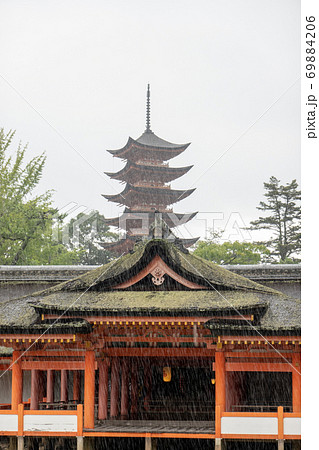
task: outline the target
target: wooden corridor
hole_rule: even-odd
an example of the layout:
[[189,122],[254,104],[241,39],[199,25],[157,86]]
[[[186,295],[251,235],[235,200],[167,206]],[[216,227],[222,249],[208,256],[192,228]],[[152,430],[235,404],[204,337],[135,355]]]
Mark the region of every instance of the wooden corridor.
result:
[[[195,434],[199,433],[208,434],[215,434],[215,421],[163,421],[153,420],[149,421],[133,420],[106,420],[95,425],[94,433],[104,432],[102,433],[113,433],[111,432],[120,433],[170,433]],[[84,431],[93,431],[84,429]]]

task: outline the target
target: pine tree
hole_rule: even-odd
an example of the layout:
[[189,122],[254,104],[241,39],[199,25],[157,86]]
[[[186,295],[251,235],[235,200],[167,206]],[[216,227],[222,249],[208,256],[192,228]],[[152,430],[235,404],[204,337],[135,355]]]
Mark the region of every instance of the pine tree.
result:
[[282,263],[291,263],[300,261],[296,256],[300,254],[301,246],[301,226],[300,222],[301,216],[301,209],[300,205],[301,195],[296,179],[282,186],[276,177],[272,176],[268,183],[264,183],[266,201],[261,201],[257,209],[267,214],[260,217],[256,220],[251,222],[250,230],[268,230],[273,233],[268,240],[260,242],[269,248],[274,259]]

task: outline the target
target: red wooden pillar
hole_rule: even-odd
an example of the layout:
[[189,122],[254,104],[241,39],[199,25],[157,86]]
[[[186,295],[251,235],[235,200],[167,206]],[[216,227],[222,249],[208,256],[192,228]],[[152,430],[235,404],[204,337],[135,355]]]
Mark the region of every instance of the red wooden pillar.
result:
[[77,403],[80,399],[80,372],[78,371],[73,371],[73,400],[77,401]]
[[136,416],[138,409],[138,367],[136,361],[134,361],[131,366],[131,413],[132,417]]
[[60,394],[60,398],[62,402],[67,402],[68,400],[68,371],[66,370],[61,370],[61,379]]
[[45,375],[44,371],[40,370],[39,371],[39,401],[41,401],[42,402],[45,397],[46,393],[45,384]]
[[225,365],[225,360],[224,353],[220,351],[215,353],[215,404],[220,406],[221,413],[225,411],[226,401],[226,388]]
[[129,365],[127,360],[126,359],[123,362],[122,367],[122,371],[121,392],[121,416],[122,418],[126,418],[128,417],[129,397]]
[[12,385],[11,408],[13,410],[18,410],[18,406],[21,402],[22,404],[23,382],[22,361],[20,357],[21,353],[22,352],[16,351],[13,352],[12,367]]
[[108,366],[106,361],[104,359],[99,366],[99,395],[98,414],[98,418],[99,420],[103,420],[107,418],[108,396]]
[[238,382],[239,374],[241,374],[241,372],[232,372],[228,371],[225,373],[226,387],[226,399],[225,410],[227,411],[231,411],[231,407],[234,405],[238,405],[240,402],[240,390],[241,388]]
[[144,366],[144,380],[145,392],[144,403],[144,408],[147,412],[149,409],[149,402],[151,397],[152,381],[152,368],[150,362],[148,361]]
[[94,428],[94,419],[95,397],[95,354],[93,350],[90,350],[85,352],[85,368],[84,391],[84,427],[92,429]]
[[31,397],[30,408],[31,410],[35,410],[39,409],[39,391],[40,385],[39,387],[40,381],[40,371],[38,370],[31,370]]
[[46,394],[47,402],[50,403],[54,402],[54,370],[47,370],[47,385]]
[[111,375],[111,395],[110,416],[111,418],[115,418],[117,417],[119,412],[118,409],[119,390],[120,384],[119,371],[120,373],[119,366],[119,361],[117,358],[113,358],[112,360]]
[[293,367],[292,372],[292,388],[293,412],[301,412],[301,357],[300,353],[294,353],[292,356],[292,363]]

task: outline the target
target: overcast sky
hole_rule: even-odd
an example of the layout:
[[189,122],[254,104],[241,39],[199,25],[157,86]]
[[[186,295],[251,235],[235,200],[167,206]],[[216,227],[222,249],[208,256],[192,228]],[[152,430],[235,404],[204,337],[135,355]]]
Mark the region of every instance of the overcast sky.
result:
[[[232,212],[238,212],[246,224],[258,215],[256,208],[263,195],[263,183],[273,174],[284,183],[300,177],[300,5],[298,0],[197,0],[125,1],[117,0],[9,1],[1,0],[1,68],[0,72],[1,124],[6,130],[16,129],[17,141],[29,142],[28,158],[46,151],[47,160],[40,190],[54,189],[54,204],[60,208],[71,203],[98,210],[107,217],[117,216],[120,210],[116,205],[106,201],[100,194],[115,194],[123,189],[122,185],[107,178],[103,171],[117,171],[124,165],[105,151],[123,147],[129,137],[138,138],[145,129],[145,99],[147,82],[151,84],[151,128],[159,136],[171,142],[192,144],[183,154],[171,161],[171,166],[195,165],[189,173],[173,183],[172,187],[180,189],[197,188],[192,195],[174,206],[175,212],[223,212],[226,222]],[[181,232],[187,237],[204,233],[202,221],[196,220]],[[214,224],[225,227],[225,221]]]

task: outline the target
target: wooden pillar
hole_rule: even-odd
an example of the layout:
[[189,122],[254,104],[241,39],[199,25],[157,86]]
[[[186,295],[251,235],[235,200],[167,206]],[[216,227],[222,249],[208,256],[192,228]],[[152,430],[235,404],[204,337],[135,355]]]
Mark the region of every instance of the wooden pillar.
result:
[[225,360],[224,353],[219,351],[215,353],[215,404],[220,406],[221,412],[225,412],[226,400],[226,393]]
[[131,366],[131,414],[132,418],[136,417],[138,410],[138,367],[136,361],[134,361]]
[[293,412],[301,413],[301,357],[300,353],[294,353],[292,356],[292,363],[293,367],[292,372],[292,394]]
[[284,442],[286,442],[282,439],[280,439],[277,441],[278,445],[278,450],[284,450]]
[[45,380],[45,372],[41,370],[39,370],[39,401],[42,402],[45,397],[46,393]]
[[224,439],[219,438],[215,438],[215,450],[226,450],[226,440]]
[[31,370],[31,397],[30,408],[31,410],[35,410],[39,409],[39,389],[40,375],[40,371],[38,370]]
[[80,399],[80,371],[73,371],[73,400],[77,401],[77,403]]
[[117,417],[119,412],[118,409],[119,390],[120,384],[119,371],[120,373],[119,366],[119,361],[117,358],[113,358],[112,360],[111,375],[111,397],[110,412],[110,416],[111,418],[115,418]]
[[98,410],[98,418],[99,420],[103,420],[107,418],[108,398],[108,367],[107,363],[104,359],[99,366],[99,392],[98,399],[99,397]]
[[24,437],[22,436],[18,436],[17,439],[17,450],[24,450]]
[[54,370],[47,370],[47,386],[46,393],[47,403],[51,403],[54,402]]
[[66,370],[61,370],[61,377],[60,396],[60,400],[63,402],[67,402],[68,400],[68,371]]
[[121,416],[122,418],[126,418],[128,417],[129,397],[129,365],[127,359],[124,359],[122,366],[122,371],[121,392]]
[[17,351],[14,351],[12,361],[12,385],[11,408],[13,410],[18,410],[18,405],[22,402],[23,390],[23,377],[22,366],[21,361],[22,363],[21,357],[20,359],[21,352]]
[[77,450],[84,450],[84,440],[83,436],[77,436]]
[[234,372],[226,371],[225,374],[225,378],[226,394],[226,398],[225,411],[231,411],[232,406],[241,404],[240,403],[241,385],[240,386],[239,380],[241,372]]
[[145,391],[144,404],[144,408],[147,412],[149,409],[149,404],[151,396],[152,380],[152,368],[150,362],[148,361],[144,366],[144,383]]
[[94,419],[95,397],[95,354],[93,350],[88,350],[85,354],[85,368],[84,391],[84,428],[94,429]]

